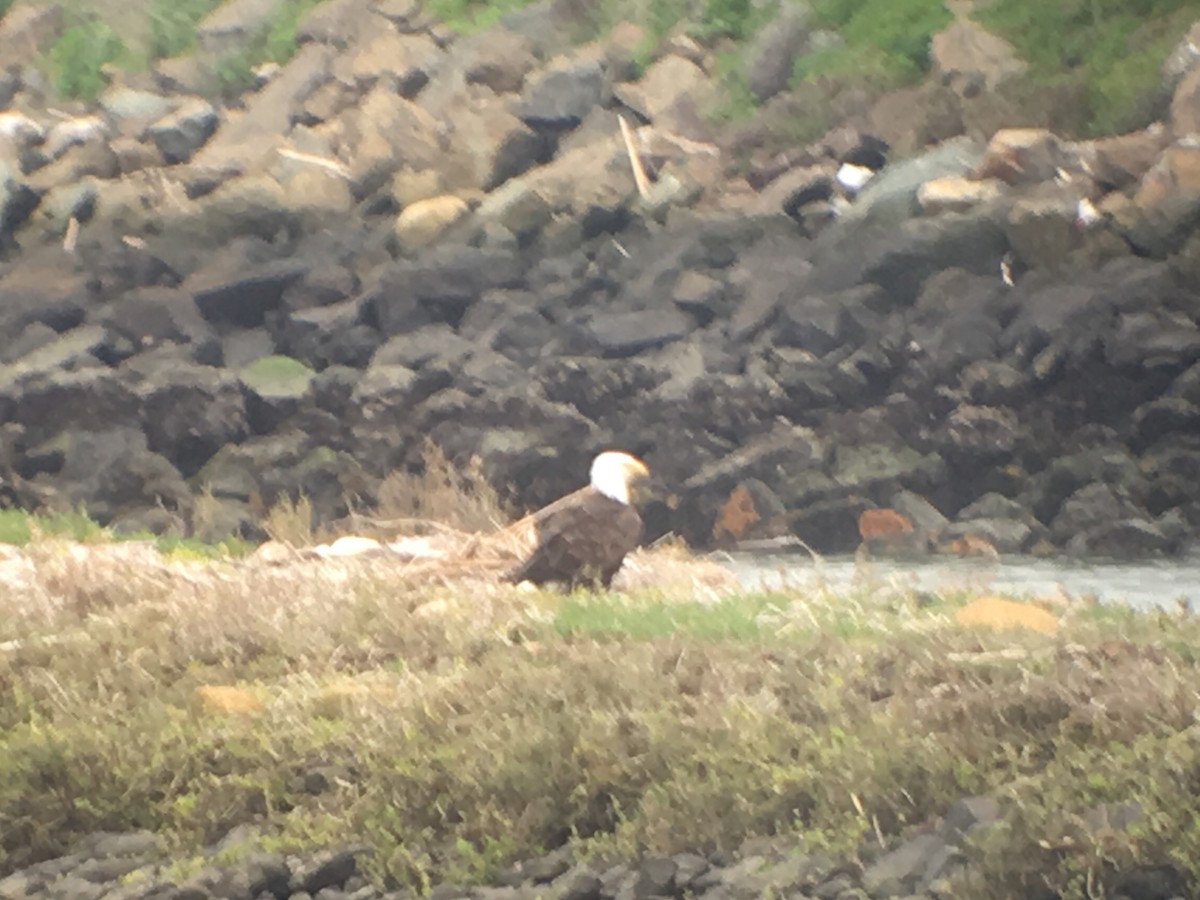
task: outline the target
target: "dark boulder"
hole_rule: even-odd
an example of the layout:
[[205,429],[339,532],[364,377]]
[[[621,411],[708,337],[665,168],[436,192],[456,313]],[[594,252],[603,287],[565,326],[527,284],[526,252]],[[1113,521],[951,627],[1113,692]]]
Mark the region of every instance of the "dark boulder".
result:
[[78,371],[58,371],[18,381],[0,389],[0,397],[7,396],[12,402],[12,420],[25,426],[30,444],[36,444],[66,429],[92,431],[115,427],[122,423],[136,423],[139,419],[139,401],[133,389],[113,371],[103,368],[86,368]]
[[224,444],[241,442],[249,433],[244,389],[236,376],[215,368],[184,364],[161,369],[136,388],[140,404],[140,420],[150,450],[164,456],[176,466],[184,477],[192,477]]
[[326,305],[285,312],[276,319],[272,327],[277,350],[319,370],[331,366],[365,367],[384,340],[382,334],[366,321],[367,313],[364,300],[356,298]]
[[671,308],[620,312],[601,312],[590,317],[584,325],[586,339],[595,346],[603,356],[610,358],[627,357],[683,339],[694,327],[694,321],[683,313]]
[[46,262],[40,264],[36,258],[15,267],[0,277],[0,337],[0,348],[31,323],[41,323],[59,332],[75,327],[83,322],[89,309],[95,301],[94,285],[86,276],[63,270],[62,266]]
[[128,342],[133,352],[139,353],[164,345],[183,345],[192,361],[206,365],[217,366],[223,363],[223,353],[215,331],[200,313],[191,293],[180,288],[150,287],[135,290],[89,313],[89,319],[98,322],[111,332]]
[[437,322],[457,327],[467,311],[487,291],[498,288],[521,286],[523,274],[519,258],[512,252],[448,245],[432,249],[415,260],[401,259],[385,269],[364,293],[368,321],[387,336],[410,331],[422,325]]
[[992,275],[1000,281],[1000,263],[1008,249],[1003,229],[990,213],[947,214],[927,219],[912,219],[895,226],[859,226],[849,230],[834,228],[824,231],[814,243],[812,257],[813,269],[805,284],[805,290],[820,292],[839,290],[867,283],[877,284],[885,290],[892,306],[906,308],[914,304],[925,281],[936,273],[949,268],[959,268],[976,275]]
[[205,319],[215,324],[248,328],[262,325],[267,313],[281,306],[284,291],[304,277],[308,265],[302,260],[289,259],[267,262],[256,266],[228,269],[218,260],[198,271],[185,282],[185,287],[193,292],[196,305]]
[[39,452],[56,455],[60,462],[55,472],[39,475],[37,479],[52,484],[70,509],[85,508],[90,516],[102,524],[107,524],[121,514],[132,510],[160,507],[183,517],[189,513],[192,503],[192,494],[181,474],[166,458],[149,450],[146,439],[134,420],[134,427],[116,427],[112,424],[93,430],[68,429],[51,440],[52,447],[42,447]]
[[592,59],[580,57],[565,60],[539,73],[527,81],[521,99],[516,108],[516,115],[529,125],[535,127],[569,128],[579,124],[602,100],[605,87],[603,70],[598,62]]

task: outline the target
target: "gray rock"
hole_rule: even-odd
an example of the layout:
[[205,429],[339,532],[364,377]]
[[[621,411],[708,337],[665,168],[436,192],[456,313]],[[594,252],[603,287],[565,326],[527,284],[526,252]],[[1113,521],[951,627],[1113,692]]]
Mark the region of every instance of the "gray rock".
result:
[[1070,537],[1065,544],[1065,551],[1075,557],[1118,559],[1136,559],[1167,554],[1172,551],[1174,542],[1171,535],[1164,531],[1162,525],[1146,518],[1127,518],[1122,520],[1102,522]]
[[783,298],[798,295],[812,265],[800,254],[804,244],[793,236],[774,235],[756,243],[752,249],[740,255],[736,266],[730,277],[731,286],[741,289],[742,296],[728,323],[727,330],[730,340],[739,343],[754,335],[773,321]]
[[1142,452],[1163,440],[1168,440],[1176,435],[1191,434],[1200,434],[1200,408],[1194,403],[1179,397],[1164,397],[1140,406],[1134,413],[1132,423],[1134,431],[1133,450]]
[[303,278],[307,271],[307,264],[302,260],[280,260],[257,265],[247,272],[244,268],[234,269],[224,260],[218,259],[185,282],[185,287],[192,291],[196,305],[203,317],[209,322],[244,327],[255,327],[261,325],[267,312],[281,306],[283,292],[291,285]]
[[114,121],[118,131],[131,136],[137,135],[144,126],[169,114],[179,101],[154,91],[142,90],[122,85],[116,85],[104,91],[98,99],[98,106]]
[[[58,337],[58,332],[52,328],[40,322],[32,322],[20,330],[17,334],[9,336],[6,343],[0,349],[0,371],[10,363],[14,362],[42,348],[55,341]],[[5,380],[6,376],[0,374],[0,381]]]
[[688,316],[673,309],[655,309],[620,313],[600,313],[593,316],[587,325],[590,337],[606,356],[617,357],[630,356],[653,347],[658,347],[682,339],[692,330],[694,324]]
[[999,820],[1002,812],[998,801],[988,797],[967,797],[955,802],[947,811],[939,828],[939,833],[943,840],[954,845],[961,846],[964,839],[978,829],[985,828]]
[[843,347],[860,345],[867,336],[861,317],[854,314],[857,302],[863,295],[864,287],[832,295],[800,293],[781,302],[778,318],[773,329],[776,336],[776,343],[806,351],[819,358]]
[[4,366],[0,367],[0,385],[36,376],[50,376],[59,371],[73,371],[94,366],[100,363],[99,355],[105,346],[106,332],[102,327],[94,325],[83,325],[59,335],[51,332],[48,340]]
[[219,116],[215,107],[208,101],[198,96],[185,101],[170,114],[156,121],[148,130],[148,135],[169,165],[188,162],[195,152],[202,147],[215,132],[219,123]]
[[784,4],[772,20],[762,26],[745,51],[747,83],[750,90],[761,104],[787,87],[793,75],[796,58],[800,56],[808,43],[811,13],[807,6],[790,2]]
[[892,484],[907,485],[929,480],[936,475],[941,463],[935,454],[925,455],[910,447],[891,445],[884,443],[864,443],[860,444],[841,444],[834,448],[831,475],[839,485],[857,492],[869,492],[873,486]]
[[138,388],[141,410],[141,423],[150,449],[163,455],[178,467],[184,477],[192,477],[224,444],[242,441],[249,433],[244,393],[238,379],[230,373],[204,366],[179,364],[155,374]]
[[277,343],[280,350],[318,370],[331,366],[349,366],[360,369],[365,368],[384,339],[379,331],[364,321],[364,303],[359,298],[339,303],[291,312],[286,315],[278,329]]
[[193,360],[206,365],[220,365],[223,361],[220,343],[214,331],[201,315],[190,292],[172,288],[144,288],[127,293],[115,301],[90,313],[91,318],[129,342],[137,353],[163,346],[183,345]]
[[569,848],[562,849],[524,862],[521,868],[525,877],[534,884],[547,884],[564,875],[571,869],[572,855]]
[[703,273],[691,269],[680,273],[672,291],[672,301],[682,310],[693,316],[701,326],[706,325],[724,310],[725,287],[721,281]]
[[1025,522],[1011,519],[967,518],[960,516],[958,521],[946,527],[942,533],[943,541],[952,541],[958,538],[969,536],[983,539],[1001,554],[1016,554],[1028,550],[1035,540],[1046,531],[1039,526],[1036,530]]
[[258,38],[266,34],[283,0],[232,0],[219,6],[197,26],[197,38],[204,49],[214,53],[222,54],[246,49]]
[[447,324],[440,323],[424,326],[412,332],[395,335],[380,346],[371,358],[371,366],[389,366],[396,365],[417,371],[434,360],[456,366],[473,350],[473,344],[456,334]]
[[556,144],[553,135],[530,128],[515,128],[508,130],[495,148],[490,172],[482,185],[485,191],[493,191],[510,179],[520,176],[536,166],[549,162],[553,156]]
[[602,882],[599,876],[591,872],[582,871],[570,877],[569,883],[565,887],[559,900],[600,900],[602,893]]
[[[136,419],[112,419],[98,430],[65,430],[39,451],[46,460],[57,457],[58,465],[53,480],[65,500],[73,507],[81,507],[102,524],[113,520],[117,514],[133,508],[161,508],[185,512],[191,507],[191,494],[180,473],[163,457],[148,450],[144,434],[136,426]],[[120,427],[121,421],[133,422],[133,427]]]
[[65,270],[60,266],[32,257],[26,265],[18,264],[0,277],[0,294],[4,299],[0,311],[0,343],[33,322],[45,324],[60,333],[80,324],[93,300],[92,287],[86,277]]
[[948,518],[928,500],[924,497],[911,491],[901,490],[891,500],[891,507],[909,519],[918,530],[931,539],[939,535],[950,525]]
[[1107,483],[1092,483],[1077,490],[1068,497],[1050,524],[1052,538],[1058,543],[1063,544],[1097,523],[1125,521],[1134,521],[1147,518],[1145,513],[1120,486]]
[[343,886],[358,870],[357,855],[362,852],[362,848],[351,848],[335,852],[321,853],[314,858],[292,868],[291,880],[292,889],[306,892],[315,895],[326,888]]
[[514,234],[519,241],[526,241],[537,234],[552,218],[553,212],[546,200],[534,189],[519,179],[512,179],[486,196],[475,213],[476,220],[485,223],[496,223]]
[[965,404],[957,407],[947,417],[943,429],[942,453],[953,454],[956,459],[993,463],[1009,458],[1013,452],[1018,438],[1018,419],[1011,410],[1004,408],[974,406]]
[[862,883],[865,890],[873,898],[899,897],[912,894],[935,876],[945,862],[946,842],[936,834],[921,834],[904,842],[878,859],[863,872]]
[[599,104],[603,96],[604,84],[603,70],[597,61],[585,58],[567,60],[542,71],[528,81],[516,111],[517,116],[531,126],[573,127],[583,120],[589,112]]
[[41,198],[41,193],[28,183],[19,168],[0,158],[0,239],[13,232],[25,222],[37,207]]
[[133,390],[112,372],[104,368],[87,368],[77,371],[60,371],[23,380],[8,389],[14,402],[13,420],[26,426],[28,443],[33,446],[68,428],[83,430],[99,430],[112,427],[116,423],[132,423],[137,421],[138,400]]

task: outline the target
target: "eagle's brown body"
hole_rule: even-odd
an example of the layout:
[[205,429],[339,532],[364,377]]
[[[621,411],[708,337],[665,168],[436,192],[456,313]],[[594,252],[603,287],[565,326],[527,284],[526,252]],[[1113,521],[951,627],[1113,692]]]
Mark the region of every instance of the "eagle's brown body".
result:
[[635,506],[609,497],[589,485],[563,497],[533,514],[531,518],[536,544],[525,561],[506,576],[506,580],[516,583],[527,581],[540,585],[550,582],[562,583],[571,589],[597,585],[608,588],[627,554],[639,545],[643,536],[643,522]]

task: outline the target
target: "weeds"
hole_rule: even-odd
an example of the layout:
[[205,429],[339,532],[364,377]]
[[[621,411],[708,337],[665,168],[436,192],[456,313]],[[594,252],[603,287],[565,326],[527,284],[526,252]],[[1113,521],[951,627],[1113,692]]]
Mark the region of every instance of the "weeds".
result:
[[193,48],[196,42],[196,29],[199,22],[220,5],[221,0],[152,0],[148,13],[150,24],[150,42],[147,49],[150,59],[175,57]]
[[105,23],[97,21],[92,23],[77,23],[66,28],[48,52],[46,61],[56,90],[64,97],[93,100],[108,84],[102,69],[128,52],[127,48],[117,33]]
[[529,5],[532,0],[428,0],[422,5],[433,16],[450,27],[462,33],[472,33],[480,31],[490,26],[508,14]]
[[[28,547],[47,593],[5,594],[0,623],[0,873],[68,848],[88,831],[151,827],[184,857],[245,824],[248,849],[305,849],[353,838],[370,844],[369,871],[376,882],[426,888],[441,881],[486,882],[508,863],[570,840],[581,853],[606,855],[732,848],[752,834],[798,833],[808,846],[852,857],[877,831],[889,838],[941,814],[962,795],[991,794],[1005,804],[1003,824],[971,847],[982,898],[1012,877],[1064,885],[1093,868],[1101,880],[1126,859],[1194,866],[1200,844],[1191,824],[1200,758],[1192,717],[1197,661],[1179,651],[1200,639],[1195,620],[1114,610],[1071,613],[1061,636],[968,631],[952,624],[962,597],[920,602],[883,589],[840,597],[799,593],[727,594],[699,605],[686,595],[647,587],[628,594],[558,596],[483,583],[443,584],[413,579],[402,565],[265,570],[227,562],[150,565],[144,556],[73,555],[51,540]],[[1114,836],[1082,826],[1098,803],[1138,802],[1148,825]],[[196,706],[197,692],[210,685],[251,699],[229,713]]]
[[392,523],[397,526],[439,525],[470,533],[494,531],[509,521],[510,516],[499,495],[487,477],[478,458],[473,458],[461,467],[454,466],[437,445],[430,442],[423,448],[421,470],[416,473],[405,470],[395,471],[385,478],[378,491],[374,519],[380,524]]
[[1195,6],[1187,0],[1097,0],[1093,2],[1041,3],[1030,0],[995,0],[979,10],[978,21],[1009,39],[1031,66],[1028,78],[1034,85],[1055,86],[1067,82],[1079,85],[1083,96],[1074,122],[1066,123],[1072,130],[1090,137],[1142,127],[1160,112],[1165,99],[1158,94],[1160,64],[1195,17]]

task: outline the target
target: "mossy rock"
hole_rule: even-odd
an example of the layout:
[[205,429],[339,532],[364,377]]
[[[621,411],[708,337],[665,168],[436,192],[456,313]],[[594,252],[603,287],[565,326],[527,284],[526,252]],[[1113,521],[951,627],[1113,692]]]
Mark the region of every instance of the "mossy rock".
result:
[[239,375],[245,384],[260,395],[266,397],[299,397],[306,393],[315,374],[313,370],[300,361],[284,355],[271,355],[256,360],[240,370]]

